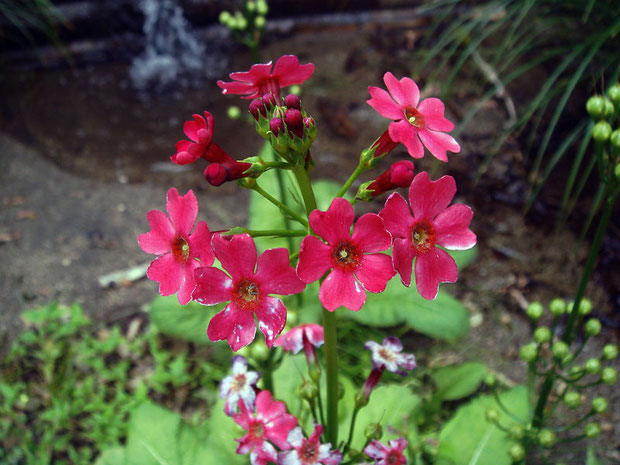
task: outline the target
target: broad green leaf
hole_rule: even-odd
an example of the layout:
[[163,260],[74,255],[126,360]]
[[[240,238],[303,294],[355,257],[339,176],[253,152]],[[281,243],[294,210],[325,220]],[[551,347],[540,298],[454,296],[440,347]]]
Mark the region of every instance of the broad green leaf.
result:
[[459,270],[463,269],[470,264],[476,259],[477,255],[477,247],[475,246],[471,248],[466,250],[446,250],[454,259],[456,263]]
[[477,390],[484,377],[486,370],[485,365],[481,363],[471,362],[461,364],[442,367],[433,371],[432,377],[437,387],[437,391],[436,396],[442,400],[457,400],[469,396]]
[[441,290],[435,300],[424,300],[415,289],[414,284],[410,288],[404,287],[398,278],[394,278],[388,284],[384,292],[376,294],[368,293],[365,305],[359,312],[347,312],[342,314],[364,324],[385,327],[407,323],[415,330],[438,339],[453,341],[465,335],[469,327],[469,316],[467,311],[459,301]]
[[[384,433],[383,442],[401,436],[400,432],[409,430],[408,423],[414,412],[420,403],[420,398],[405,386],[395,384],[379,385],[371,394],[368,405],[361,409],[358,414],[352,444],[353,449],[361,450],[366,440],[364,433],[366,426],[371,423],[378,423],[382,426]],[[346,428],[339,436],[348,437],[350,427],[347,423]]]
[[[505,433],[486,420],[486,411],[490,408],[498,408],[496,401],[492,396],[480,396],[459,409],[454,416],[444,427],[440,433],[439,438],[440,443],[437,458],[437,465],[508,465],[512,463],[508,453],[509,448],[514,444]],[[500,395],[503,405],[526,422],[529,412],[526,387],[518,386]],[[513,421],[507,415],[503,415],[503,424],[509,427]]]
[[242,437],[245,433],[232,419],[224,414],[224,400],[219,400],[213,407],[210,418],[207,422],[207,426],[206,435],[197,447],[195,456],[192,461],[184,462],[184,465],[209,464],[216,464],[239,465],[249,463],[249,457],[244,455],[239,455],[235,453],[238,443],[234,440]]
[[125,448],[121,447],[113,447],[103,451],[101,455],[97,459],[94,465],[125,465],[126,462],[125,457]]
[[224,304],[213,306],[204,306],[192,301],[185,306],[180,305],[176,296],[157,296],[149,306],[149,317],[151,322],[157,329],[161,333],[179,338],[188,341],[198,343],[205,343],[209,342],[207,335],[207,326],[212,316],[223,308]]

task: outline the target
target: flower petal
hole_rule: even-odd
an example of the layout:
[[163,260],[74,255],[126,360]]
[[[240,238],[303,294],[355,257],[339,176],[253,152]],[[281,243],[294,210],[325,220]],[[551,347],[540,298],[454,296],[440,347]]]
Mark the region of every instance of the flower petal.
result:
[[184,132],[188,138],[196,142],[199,140],[198,133],[199,129],[207,129],[207,124],[203,117],[197,114],[193,114],[193,120],[184,122]]
[[262,290],[267,294],[271,294],[286,295],[297,294],[303,291],[305,287],[305,283],[301,281],[296,272],[290,265],[288,250],[284,248],[268,249],[258,258],[257,268],[255,277],[260,282]]
[[401,120],[399,121],[393,122],[389,125],[388,130],[390,137],[396,142],[400,142],[404,144],[410,156],[414,158],[422,158],[424,155],[424,149],[422,144],[418,137],[418,130],[406,120]]
[[277,460],[277,465],[303,465],[299,458],[297,450],[289,450],[287,451],[279,452]]
[[168,192],[166,205],[167,211],[175,231],[185,237],[189,236],[194,226],[198,212],[198,202],[192,190],[189,190],[185,196],[180,196],[176,188],[171,188]]
[[147,270],[147,277],[150,279],[159,283],[159,291],[160,295],[165,296],[172,295],[178,291],[183,281],[183,266],[176,261],[172,253],[168,253],[157,258],[151,263]]
[[200,266],[211,266],[214,261],[214,253],[211,246],[211,234],[205,221],[199,221],[196,226],[192,234],[187,239],[190,249],[191,258],[198,258],[200,261]]
[[356,277],[363,285],[365,289],[371,292],[376,293],[384,291],[387,283],[396,273],[392,264],[392,258],[385,254],[367,254],[363,256],[363,260],[360,267],[357,268],[354,273]]
[[231,294],[233,283],[232,279],[225,273],[219,269],[212,267],[198,267],[194,273],[194,278],[196,282],[196,287],[193,294],[193,299],[203,305],[213,305],[231,300]]
[[419,90],[414,81],[406,77],[404,77],[399,81],[392,73],[388,72],[384,74],[384,81],[391,95],[398,104],[402,106],[407,106],[416,107],[419,100]]
[[178,292],[177,297],[181,305],[185,305],[192,300],[192,294],[196,286],[196,283],[194,277],[194,270],[200,266],[200,264],[194,260],[193,260],[186,264],[182,267],[183,273],[183,282],[182,282]]
[[404,114],[400,107],[390,96],[388,92],[380,88],[369,85],[368,90],[372,98],[366,102],[381,115],[392,120],[399,120],[404,118]]
[[416,286],[418,291],[423,298],[430,300],[435,299],[437,295],[439,284],[443,282],[448,282],[452,283],[457,280],[458,272],[456,264],[453,258],[445,251],[436,247],[425,255],[419,255],[416,259],[415,268]]
[[288,437],[287,439],[290,445],[296,448],[300,447],[302,445],[304,437],[301,427],[296,427],[289,432]]
[[369,253],[383,251],[389,249],[392,241],[390,233],[386,229],[383,220],[378,214],[368,213],[361,216],[355,223],[352,238],[354,243],[360,247],[363,253]]
[[255,267],[257,262],[257,253],[254,241],[248,234],[242,234],[224,237],[218,234],[214,234],[212,238],[212,244],[215,255],[221,263],[223,268],[228,272],[235,281],[241,278],[253,276]]
[[174,238],[175,234],[172,224],[168,218],[163,212],[156,210],[152,210],[147,213],[147,219],[151,227],[151,231],[138,236],[138,242],[143,251],[147,253],[151,253],[160,255],[171,251],[171,243]]
[[456,192],[456,183],[453,177],[449,176],[444,176],[435,181],[431,181],[427,172],[420,172],[413,180],[409,190],[409,202],[415,221],[424,220],[431,220],[448,207]]
[[386,446],[380,442],[376,440],[372,440],[370,444],[362,451],[366,454],[373,459],[378,460],[386,457],[388,450]]
[[345,198],[337,197],[332,202],[327,211],[313,210],[309,216],[309,223],[313,231],[332,245],[341,240],[350,239],[350,229],[354,219],[354,210],[351,204]]
[[457,141],[450,135],[442,132],[434,131],[427,129],[420,129],[418,135],[420,139],[433,156],[442,161],[447,162],[448,160],[446,151],[450,151],[456,153],[460,152],[461,148]]
[[235,82],[237,81],[229,82],[225,82],[220,80],[216,83],[222,90],[222,94],[248,95],[251,94],[253,95],[257,93],[257,89],[253,85],[241,82]]
[[260,330],[264,335],[266,344],[270,349],[273,345],[276,338],[282,331],[286,323],[286,317],[287,315],[286,308],[279,299],[272,297],[266,297],[262,299],[261,304],[255,311],[258,321],[258,326]]
[[301,243],[299,255],[299,261],[297,267],[297,273],[303,282],[310,283],[320,279],[332,266],[330,255],[331,248],[315,236],[306,236]]
[[394,269],[399,273],[402,283],[409,288],[411,281],[414,253],[411,243],[411,239],[401,238],[395,238],[392,253],[392,258]]
[[261,63],[252,65],[249,71],[243,72],[235,72],[230,74],[229,77],[235,81],[239,81],[250,84],[255,85],[260,81],[271,76],[272,61],[267,62],[269,63]]
[[359,311],[365,302],[366,298],[366,294],[363,288],[357,281],[352,272],[345,272],[335,268],[327,277],[321,285],[319,292],[319,299],[325,308],[330,311],[335,311],[338,307],[343,306],[354,311]]
[[454,130],[454,124],[444,117],[445,108],[443,102],[437,98],[427,98],[420,103],[417,109],[423,116],[427,128],[436,131],[444,131],[448,132]]
[[231,348],[235,352],[241,348],[249,344],[254,340],[256,329],[253,313],[239,309],[233,304],[229,304],[225,309],[212,317],[208,325],[207,334],[211,341],[227,340]]
[[410,236],[412,227],[414,222],[409,206],[404,198],[398,193],[392,193],[388,198],[383,209],[379,212],[379,216],[383,219],[384,225],[393,238],[405,238]]
[[438,214],[433,223],[436,235],[436,243],[448,249],[455,250],[465,250],[474,246],[477,240],[476,236],[469,228],[470,223],[473,216],[471,208],[463,204],[455,204]]
[[274,67],[272,74],[273,77],[278,79],[280,87],[284,87],[296,84],[301,84],[311,77],[315,69],[315,65],[311,63],[300,65],[297,56],[293,55],[284,55],[278,59]]

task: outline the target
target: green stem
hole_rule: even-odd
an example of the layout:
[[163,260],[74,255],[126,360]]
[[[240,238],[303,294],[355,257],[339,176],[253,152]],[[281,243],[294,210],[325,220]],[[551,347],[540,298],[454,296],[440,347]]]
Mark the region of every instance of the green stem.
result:
[[306,214],[309,215],[313,210],[317,209],[317,205],[308,172],[301,166],[298,165],[293,168],[293,172],[298,182],[298,183],[306,209]]
[[343,456],[347,453],[350,448],[353,436],[355,425],[357,415],[359,410],[360,410],[361,406],[356,402],[354,410],[352,415],[351,420],[348,438],[343,450]]
[[360,163],[355,170],[339,191],[336,196],[337,197],[343,197],[344,195],[348,190],[352,184],[359,176],[362,173],[366,170]]
[[[292,166],[287,162],[283,162],[273,161],[271,162],[265,162],[265,166],[267,170],[272,169],[292,169]],[[281,179],[282,180],[280,171],[277,175],[279,186],[280,184]],[[281,186],[280,188],[280,193],[282,197],[283,195],[283,190]]]
[[295,237],[304,236],[308,235],[307,230],[245,230],[246,233],[253,237],[263,237],[267,236],[286,237]]
[[254,190],[291,217],[306,227],[308,227],[308,221],[285,204],[274,197],[267,192],[262,189],[257,183],[253,188]]

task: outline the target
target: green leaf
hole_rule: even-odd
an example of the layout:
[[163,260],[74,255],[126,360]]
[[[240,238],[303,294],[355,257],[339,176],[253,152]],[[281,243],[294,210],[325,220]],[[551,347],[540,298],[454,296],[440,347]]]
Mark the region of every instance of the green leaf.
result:
[[459,270],[459,271],[463,269],[470,264],[476,259],[477,255],[477,247],[473,247],[466,250],[446,250],[452,257],[455,261]]
[[[514,444],[505,433],[486,420],[486,411],[490,408],[497,408],[497,404],[493,396],[480,396],[458,410],[454,416],[444,427],[440,433],[439,438],[440,443],[437,458],[436,465],[511,465],[511,460],[508,453],[509,448]],[[500,395],[501,400],[505,406],[517,415],[522,416],[524,421],[528,420],[525,416],[529,410],[527,398],[527,389],[523,386],[518,386]],[[505,415],[504,426],[510,427],[509,418]]]
[[208,343],[207,330],[208,323],[213,315],[223,309],[224,305],[222,304],[214,306],[204,306],[193,301],[184,306],[179,303],[176,296],[158,296],[153,300],[149,306],[149,315],[151,323],[156,327],[159,332],[188,341],[198,343]]
[[442,367],[433,371],[432,376],[437,388],[436,396],[443,400],[457,400],[469,396],[477,390],[484,377],[486,370],[485,365],[481,363],[471,362],[461,364]]
[[151,403],[143,403],[135,410],[131,416],[126,449],[126,464],[131,465],[180,465],[180,445],[177,440],[183,420],[178,414]]
[[103,451],[103,452],[98,458],[95,463],[95,465],[123,465],[126,463],[125,454],[125,449],[122,447],[113,447]]
[[596,452],[593,446],[589,446],[587,450],[586,461],[586,465],[604,465],[604,462],[597,457]]
[[441,290],[435,300],[424,300],[415,289],[414,284],[409,288],[404,287],[398,278],[390,280],[384,293],[368,293],[366,303],[360,312],[352,312],[348,311],[342,314],[363,324],[381,327],[393,326],[405,323],[410,325],[415,330],[438,339],[453,341],[465,335],[469,327],[469,316],[467,311],[459,301]]
[[219,400],[213,407],[208,423],[206,440],[202,441],[201,445],[192,461],[184,462],[184,465],[209,464],[217,464],[238,465],[250,463],[247,456],[235,454],[238,443],[234,440],[242,437],[245,433],[232,419],[224,414],[224,400]]

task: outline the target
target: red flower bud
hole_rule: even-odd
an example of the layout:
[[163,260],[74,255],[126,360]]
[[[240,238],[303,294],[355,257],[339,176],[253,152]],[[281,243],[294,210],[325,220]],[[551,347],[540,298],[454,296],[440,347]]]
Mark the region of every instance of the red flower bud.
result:
[[308,128],[315,126],[315,122],[313,118],[311,117],[307,117],[303,119],[304,123],[304,125],[307,129]]
[[371,147],[375,149],[374,158],[389,154],[399,143],[392,140],[389,135],[389,132],[386,130],[380,137],[380,138],[375,141]]
[[394,163],[389,170],[389,179],[390,183],[397,187],[408,187],[411,183],[413,179],[414,175],[414,165],[411,161],[405,160]]
[[218,163],[212,163],[205,169],[204,174],[205,179],[213,186],[219,186],[225,182],[239,179],[246,177],[244,173],[253,165],[250,163],[232,161],[234,162]]
[[412,182],[414,175],[414,166],[411,161],[405,160],[394,163],[387,172],[384,172],[373,181],[360,187],[357,195],[362,200],[367,201],[372,198],[399,187],[408,187]]
[[280,134],[280,132],[284,130],[284,123],[281,118],[277,117],[275,117],[270,120],[270,129],[276,137]]
[[284,116],[284,120],[289,129],[298,128],[302,126],[302,115],[300,111],[296,109],[286,109]]
[[276,100],[273,94],[269,92],[270,93],[265,93],[262,97],[262,99],[267,108],[276,106]]
[[262,98],[257,98],[252,101],[249,106],[249,110],[253,117],[257,120],[259,119],[259,115],[258,117],[259,112],[264,116],[266,116],[267,111],[265,107],[265,103]]
[[284,105],[289,109],[295,109],[299,110],[301,109],[300,100],[298,96],[294,94],[290,94],[285,97],[284,101]]

